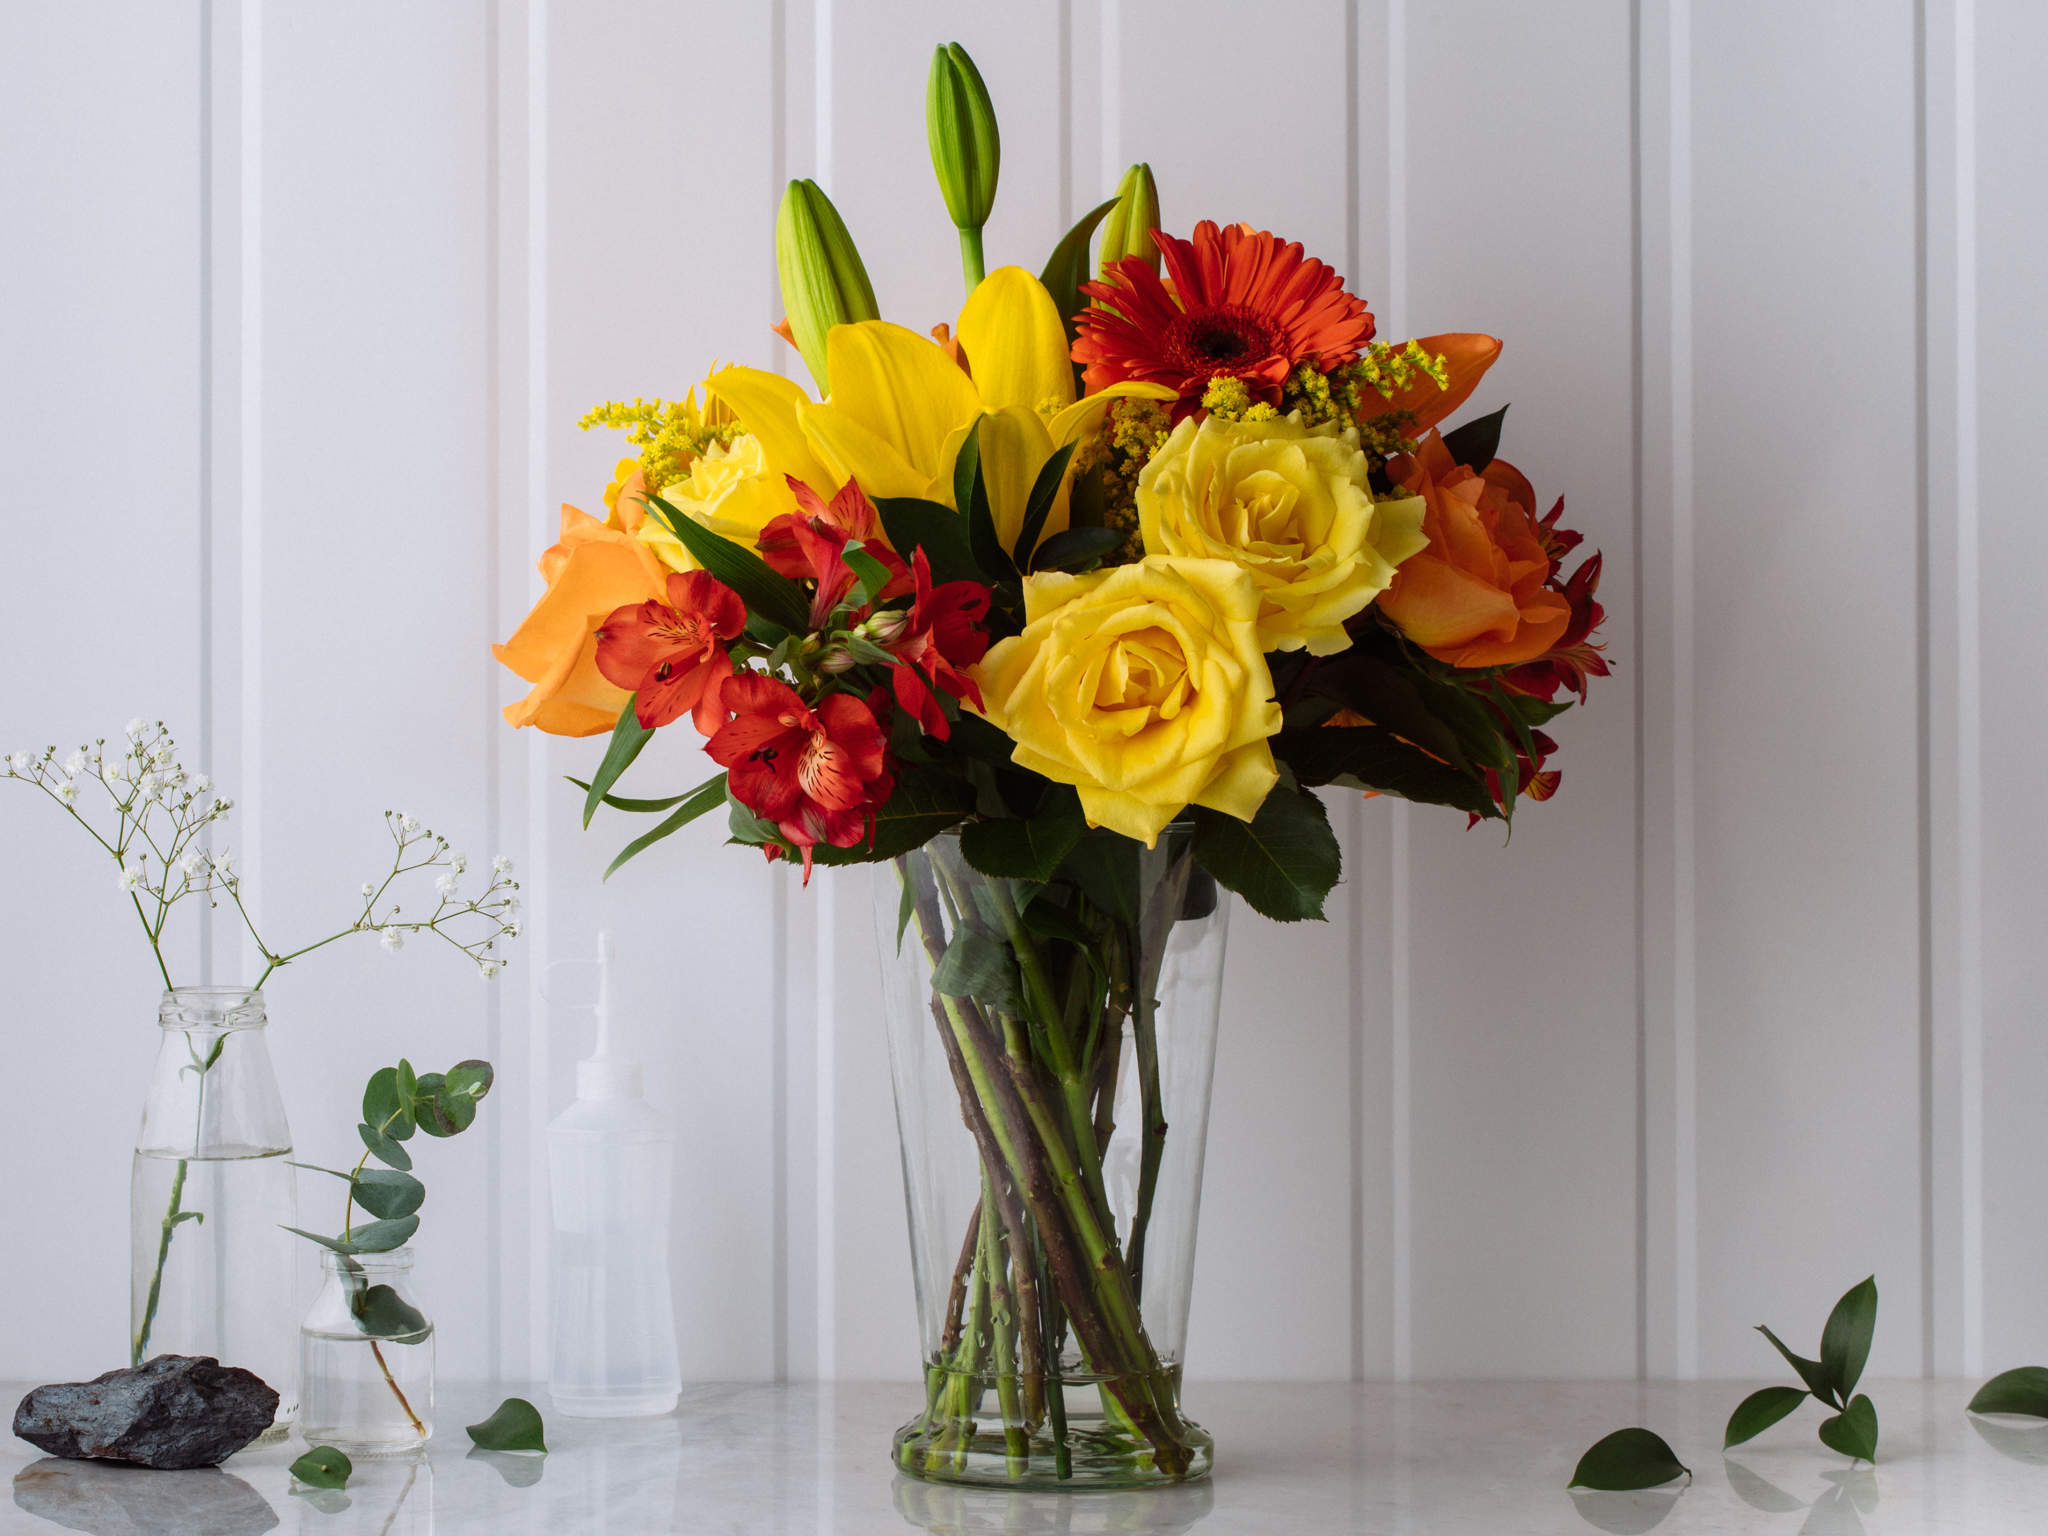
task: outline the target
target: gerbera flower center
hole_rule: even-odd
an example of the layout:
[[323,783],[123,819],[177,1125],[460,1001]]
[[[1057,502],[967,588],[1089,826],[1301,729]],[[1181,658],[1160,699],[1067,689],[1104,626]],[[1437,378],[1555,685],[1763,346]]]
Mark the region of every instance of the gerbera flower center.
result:
[[1277,330],[1255,312],[1242,306],[1224,306],[1187,313],[1167,337],[1168,352],[1190,373],[1224,372],[1261,361],[1275,353],[1281,338]]

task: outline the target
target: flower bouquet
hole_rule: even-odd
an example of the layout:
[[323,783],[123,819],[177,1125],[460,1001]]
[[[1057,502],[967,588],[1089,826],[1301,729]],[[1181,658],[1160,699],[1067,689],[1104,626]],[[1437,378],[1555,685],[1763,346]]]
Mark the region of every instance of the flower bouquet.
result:
[[[1601,674],[1598,554],[1565,571],[1578,538],[1497,452],[1504,410],[1441,431],[1499,355],[1495,338],[1459,333],[1388,344],[1338,273],[1276,234],[1203,220],[1184,238],[1166,233],[1145,165],[1057,242],[1039,272],[982,263],[1000,144],[984,84],[958,45],[936,51],[927,96],[932,160],[961,248],[967,298],[955,321],[921,333],[882,319],[847,225],[814,183],[789,186],[775,236],[789,342],[817,389],[758,367],[726,366],[679,400],[605,404],[585,420],[629,435],[601,520],[566,507],[540,601],[498,656],[534,686],[506,717],[565,735],[611,734],[584,805],[660,817],[612,866],[718,809],[733,841],[802,866],[876,864],[885,953],[894,944],[892,1040],[927,1351],[925,1410],[896,1436],[899,1464],[917,1475],[964,1481],[1137,1484],[1201,1475],[1210,1441],[1179,1409],[1179,1372],[1227,890],[1274,920],[1318,918],[1341,861],[1318,787],[1389,794],[1497,821],[1557,790],[1548,726]],[[652,733],[671,726],[699,734],[714,771],[698,786],[655,800],[612,793]],[[927,1120],[930,1081],[951,1101]]]

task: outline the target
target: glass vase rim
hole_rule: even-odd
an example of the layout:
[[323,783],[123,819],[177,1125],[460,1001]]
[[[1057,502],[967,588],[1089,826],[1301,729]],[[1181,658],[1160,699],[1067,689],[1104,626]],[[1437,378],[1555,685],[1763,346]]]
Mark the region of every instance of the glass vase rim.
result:
[[[1159,838],[1163,839],[1171,835],[1178,837],[1192,836],[1197,828],[1197,823],[1192,816],[1184,815],[1174,819],[1161,828]],[[935,835],[937,839],[950,839],[956,842],[966,828],[984,821],[1000,819],[1006,820],[1031,818],[992,818],[977,816],[944,829]],[[1125,838],[1139,848],[1151,852],[1158,844],[1147,845],[1141,841],[1107,827],[1090,826],[1083,833],[1106,832]]]
[[393,1249],[372,1253],[344,1254],[322,1247],[320,1255],[323,1270],[338,1275],[346,1273],[345,1261],[352,1261],[362,1271],[370,1273],[393,1273],[409,1271],[413,1268],[416,1256],[408,1243]]
[[162,991],[159,1007],[159,1025],[166,1030],[206,1029],[223,1031],[263,1027],[267,1021],[265,994],[260,987],[219,984],[201,984],[168,987]]

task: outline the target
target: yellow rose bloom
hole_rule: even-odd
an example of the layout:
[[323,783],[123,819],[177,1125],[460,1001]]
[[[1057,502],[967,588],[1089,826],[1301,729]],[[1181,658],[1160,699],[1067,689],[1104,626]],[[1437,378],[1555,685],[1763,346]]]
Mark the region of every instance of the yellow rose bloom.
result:
[[1303,649],[1317,655],[1335,654],[1348,646],[1343,623],[1367,607],[1393,580],[1399,564],[1426,547],[1421,497],[1374,501],[1357,432],[1327,423],[1310,427],[1291,417],[1239,422],[1212,415],[1203,420],[1183,419],[1142,471],[1135,492],[1141,535],[1147,553],[1228,560],[1245,570],[1259,593],[1259,642],[1265,651]]
[[[709,530],[751,550],[769,521],[790,510],[794,503],[783,479],[770,473],[758,439],[742,434],[726,445],[713,444],[692,460],[687,474],[659,491],[661,498]],[[638,536],[669,569],[680,572],[697,569],[699,564],[658,515],[648,515],[640,525]]]
[[1020,634],[997,643],[974,671],[987,718],[1014,739],[1013,762],[1076,788],[1087,820],[1148,844],[1189,805],[1203,805],[1249,822],[1278,778],[1268,739],[1280,727],[1281,715],[1258,633],[1259,595],[1245,571],[1226,561],[1151,555],[1136,563],[1087,574],[1037,573],[1025,580],[1026,626]]

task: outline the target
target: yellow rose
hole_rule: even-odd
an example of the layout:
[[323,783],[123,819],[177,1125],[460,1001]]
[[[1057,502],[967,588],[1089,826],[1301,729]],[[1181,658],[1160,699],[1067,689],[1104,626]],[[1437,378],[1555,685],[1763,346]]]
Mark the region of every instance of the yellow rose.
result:
[[[662,488],[661,498],[708,529],[750,550],[769,521],[795,507],[793,498],[782,478],[769,472],[758,438],[741,434],[728,445],[714,444],[692,460],[688,474]],[[649,515],[641,525],[638,536],[670,570],[682,572],[699,568],[697,562],[658,515]]]
[[1367,460],[1355,432],[1327,424],[1309,427],[1290,417],[1243,423],[1214,416],[1183,419],[1141,473],[1135,494],[1142,539],[1148,553],[1229,560],[1245,570],[1260,594],[1259,641],[1266,651],[1306,649],[1325,656],[1347,648],[1344,622],[1363,610],[1393,581],[1398,565],[1427,546],[1422,530],[1424,503],[1418,496],[1375,502],[1370,491]]
[[1282,721],[1256,627],[1260,600],[1247,574],[1229,562],[1151,555],[1137,563],[1083,575],[1039,572],[1025,580],[1026,627],[993,647],[974,672],[987,718],[1014,738],[1016,764],[1077,788],[1087,821],[1153,845],[1160,831],[1189,805],[1205,806],[1249,822],[1278,777],[1268,740]]

